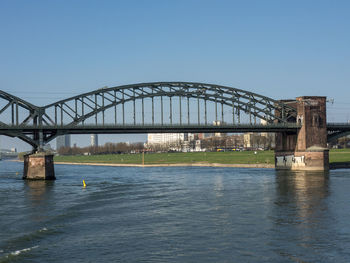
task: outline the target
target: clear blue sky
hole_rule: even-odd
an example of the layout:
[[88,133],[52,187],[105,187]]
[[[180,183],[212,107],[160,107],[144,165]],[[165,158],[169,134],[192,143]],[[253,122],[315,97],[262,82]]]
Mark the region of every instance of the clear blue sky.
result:
[[[165,80],[194,81],[221,84],[255,92],[277,99],[283,99],[306,95],[322,95],[335,99],[334,105],[329,105],[328,121],[347,121],[350,116],[350,1],[296,1],[249,1],[162,0],[158,1],[147,0],[103,1],[31,1],[1,0],[0,8],[0,89],[12,93],[38,105],[44,105],[59,99],[106,86]],[[124,137],[107,137],[99,140],[134,140]],[[2,137],[3,148],[11,145],[13,140]],[[142,140],[145,136],[133,137]],[[85,140],[77,137],[76,142]]]

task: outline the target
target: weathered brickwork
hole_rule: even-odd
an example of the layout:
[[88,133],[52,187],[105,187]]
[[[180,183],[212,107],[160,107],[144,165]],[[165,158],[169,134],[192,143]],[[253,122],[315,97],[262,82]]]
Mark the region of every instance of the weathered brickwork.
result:
[[55,178],[54,168],[53,155],[49,154],[41,153],[36,153],[38,154],[25,155],[24,160],[24,168],[23,179],[40,180],[54,180]]
[[296,122],[302,125],[301,129],[296,134],[280,133],[276,135],[275,165],[277,169],[313,170],[329,170],[329,155],[327,147],[326,111],[326,97],[304,96],[302,97],[298,97],[294,103],[290,101],[289,105],[297,109],[297,115]]

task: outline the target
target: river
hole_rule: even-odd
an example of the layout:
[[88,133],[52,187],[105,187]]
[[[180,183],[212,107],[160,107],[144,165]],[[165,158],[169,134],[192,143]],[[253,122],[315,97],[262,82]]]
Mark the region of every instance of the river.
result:
[[[21,163],[0,161],[0,262],[202,262],[350,262],[350,170],[335,170],[328,173],[278,172],[272,169],[189,167],[154,167],[150,168],[55,165],[57,181],[22,181],[21,176],[23,167]],[[86,181],[87,188],[83,188],[82,180]]]

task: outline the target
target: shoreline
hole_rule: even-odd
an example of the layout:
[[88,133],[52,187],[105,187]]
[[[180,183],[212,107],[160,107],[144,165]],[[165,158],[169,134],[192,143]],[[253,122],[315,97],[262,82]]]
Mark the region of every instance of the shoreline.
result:
[[276,167],[272,164],[232,164],[210,163],[186,163],[164,164],[144,164],[146,165],[138,164],[128,164],[106,163],[87,163],[65,162],[55,162],[55,164],[62,165],[76,165],[97,166],[101,166],[122,167],[192,167],[224,167],[245,168],[267,168],[271,169]]
[[[59,162],[54,162],[54,164],[63,165],[75,165],[94,166],[98,166],[121,167],[220,167],[243,168],[257,168],[274,169],[276,165],[272,164],[233,164],[211,163],[204,163],[200,162],[192,163],[184,163],[162,164],[144,164],[146,165],[138,164],[131,164],[109,163],[92,163],[88,162],[84,163],[74,162],[61,162],[57,161]],[[329,170],[346,169],[350,169],[350,162],[336,162],[334,163],[330,163]],[[13,162],[24,162],[21,160],[6,160]]]

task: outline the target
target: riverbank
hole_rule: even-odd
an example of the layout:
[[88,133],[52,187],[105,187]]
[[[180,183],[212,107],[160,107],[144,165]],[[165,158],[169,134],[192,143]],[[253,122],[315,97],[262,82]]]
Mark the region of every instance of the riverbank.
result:
[[[128,165],[128,164],[137,165],[159,165],[186,164],[187,166],[195,164],[202,165],[222,164],[229,165],[235,165],[240,164],[249,165],[253,164],[274,165],[274,151],[243,151],[241,152],[202,152],[184,153],[180,152],[174,153],[145,153],[144,155],[140,154],[114,154],[92,155],[87,156],[83,155],[65,156],[55,156],[54,161],[57,163],[96,163]],[[330,163],[350,163],[350,149],[332,149],[330,152]]]
[[136,154],[114,154],[82,156],[56,156],[54,160],[57,163],[62,163],[93,164],[97,165],[102,164],[106,164],[118,166],[199,166],[214,166],[237,167],[263,167],[274,168],[274,155],[273,151],[261,151],[257,152],[251,151],[245,151],[243,152],[214,152],[176,153],[156,153]]
[[[182,167],[194,166],[201,167],[228,167],[251,168],[274,168],[274,151],[244,151],[242,152],[214,152],[180,153],[147,153],[143,155],[141,154],[107,154],[103,155],[77,156],[55,156],[54,160],[55,164],[78,165],[103,166],[128,167],[169,167],[173,166]],[[330,152],[330,169],[337,169],[350,168],[350,149],[332,150]]]
[[123,167],[226,167],[247,168],[275,168],[275,165],[271,164],[232,164],[212,163],[187,163],[165,164],[144,164],[146,165],[138,164],[124,164],[102,163],[85,163],[63,162],[55,162],[55,164],[74,165],[98,166],[102,166]]

